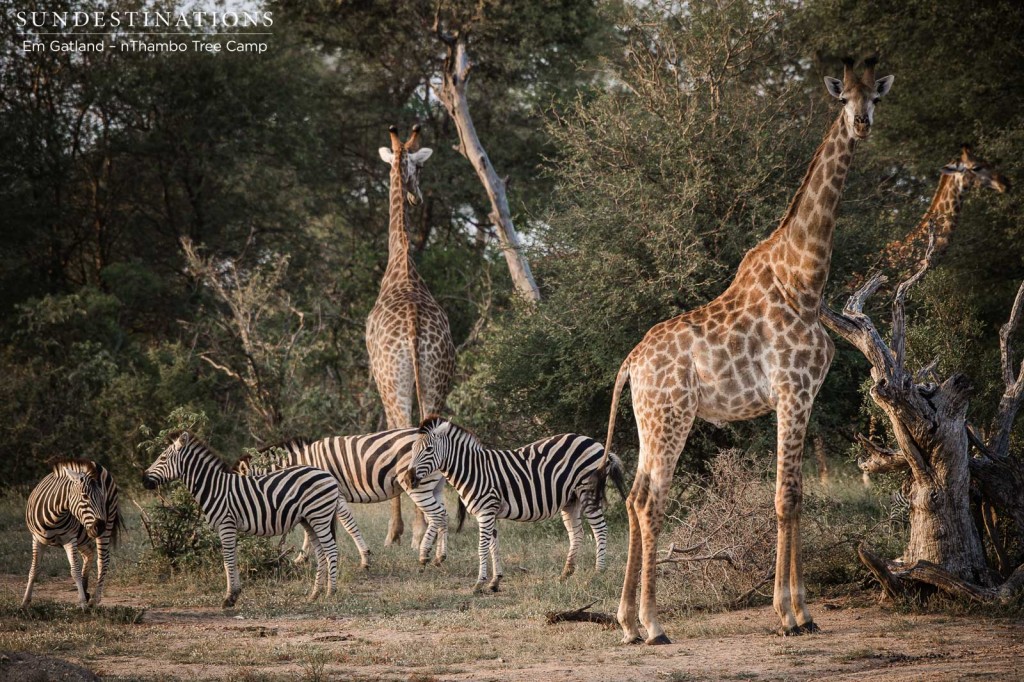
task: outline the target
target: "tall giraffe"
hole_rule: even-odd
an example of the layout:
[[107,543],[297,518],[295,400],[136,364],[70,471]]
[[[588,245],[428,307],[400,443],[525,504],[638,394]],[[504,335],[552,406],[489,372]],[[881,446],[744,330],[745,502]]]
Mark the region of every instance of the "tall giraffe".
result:
[[959,221],[964,197],[969,190],[975,186],[988,188],[1000,193],[1006,193],[1010,187],[1009,180],[983,159],[975,155],[970,145],[963,144],[959,156],[941,168],[939,183],[928,208],[915,228],[902,240],[891,242],[886,248],[883,255],[884,264],[892,268],[896,268],[914,263],[918,265],[927,244],[929,232],[934,228],[935,238],[933,258],[946,249]]
[[641,577],[640,621],[647,631],[647,644],[670,643],[657,619],[656,590],[657,544],[674,469],[696,416],[718,425],[776,411],[778,456],[775,502],[778,524],[774,606],[786,633],[795,634],[817,630],[807,609],[800,557],[799,518],[802,494],[801,465],[805,432],[813,402],[829,367],[835,349],[817,315],[830,266],[836,210],[857,141],[869,136],[875,104],[890,91],[893,76],[874,80],[875,58],[870,58],[861,80],[854,75],[852,60],[847,60],[843,80],[825,77],[828,93],[842,103],[842,110],[815,153],[801,185],[776,231],[746,254],[729,288],[709,304],[654,326],[624,360],[615,381],[606,447],[610,451],[618,402],[624,382],[631,381],[633,409],[639,432],[640,450],[636,476],[628,499],[629,547],[618,617],[626,643],[642,642],[638,628],[636,590]]
[[[420,169],[433,152],[430,148],[419,149],[419,126],[415,125],[409,139],[403,145],[394,126],[389,127],[392,148],[380,147],[379,153],[383,161],[391,166],[390,187],[389,257],[377,300],[367,319],[366,340],[373,376],[383,403],[388,429],[410,428],[428,415],[442,412],[451,385],[455,364],[455,351],[446,314],[431,294],[415,267],[410,254],[406,210],[406,200],[415,205],[422,200],[418,182]],[[386,545],[398,541],[403,531],[400,496],[393,500]],[[413,547],[417,546],[417,535],[425,526],[421,513],[416,509],[417,532],[413,534]],[[413,408],[414,398],[419,408],[419,418],[414,421]]]

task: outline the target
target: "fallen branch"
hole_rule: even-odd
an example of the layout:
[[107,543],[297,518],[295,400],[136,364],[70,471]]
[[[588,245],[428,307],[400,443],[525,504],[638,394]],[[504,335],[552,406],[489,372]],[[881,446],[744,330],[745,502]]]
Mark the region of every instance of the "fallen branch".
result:
[[901,579],[893,574],[882,559],[868,550],[863,542],[857,549],[858,555],[861,561],[875,577],[882,587],[884,592],[888,598],[894,601],[906,598],[906,588]]
[[598,602],[594,600],[590,604],[574,610],[557,612],[551,611],[546,614],[546,622],[549,624],[555,624],[561,622],[584,622],[595,623],[609,627],[618,627],[618,622],[616,617],[611,614],[598,612],[591,612],[588,609]]
[[142,523],[152,546],[156,550],[156,544],[153,538],[150,526],[150,521],[145,511],[134,498],[131,498],[132,504],[139,510]]

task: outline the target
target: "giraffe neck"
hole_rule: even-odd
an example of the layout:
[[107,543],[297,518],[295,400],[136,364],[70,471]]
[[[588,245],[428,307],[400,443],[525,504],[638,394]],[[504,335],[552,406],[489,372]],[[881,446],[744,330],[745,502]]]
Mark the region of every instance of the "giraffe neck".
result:
[[941,252],[948,244],[952,233],[956,228],[960,215],[964,196],[966,192],[961,175],[944,175],[940,177],[939,184],[928,208],[914,232],[923,235],[927,240],[928,230],[935,229],[935,254]]
[[413,267],[410,258],[410,247],[406,223],[406,192],[403,171],[407,153],[403,148],[393,149],[394,156],[392,161],[390,177],[390,196],[389,235],[388,246],[389,252],[388,263],[382,283],[382,287],[388,284],[407,280]]
[[816,315],[830,269],[836,213],[854,151],[856,141],[846,125],[844,117],[841,113],[817,149],[801,185],[794,196],[780,225],[769,239],[773,244],[770,251],[770,263],[775,276],[782,285],[791,304]]

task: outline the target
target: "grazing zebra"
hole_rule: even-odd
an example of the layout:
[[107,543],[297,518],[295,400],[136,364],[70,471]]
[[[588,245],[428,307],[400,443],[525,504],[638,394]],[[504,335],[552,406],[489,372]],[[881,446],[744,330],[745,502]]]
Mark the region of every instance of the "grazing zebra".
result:
[[607,525],[602,510],[606,480],[609,474],[624,499],[623,467],[618,457],[609,452],[606,469],[601,466],[605,450],[597,440],[577,434],[563,434],[538,441],[514,450],[485,449],[473,434],[443,418],[431,417],[423,422],[407,474],[412,485],[439,470],[456,490],[470,513],[477,517],[479,528],[479,572],[475,592],[481,592],[488,576],[488,555],[494,567],[494,576],[489,586],[492,591],[498,590],[502,572],[498,551],[496,520],[536,521],[552,517],[560,510],[571,545],[561,578],[569,577],[575,571],[575,556],[583,536],[581,512],[585,515],[596,541],[596,570],[604,571],[607,540]]
[[[22,607],[29,606],[37,572],[40,549],[44,545],[64,547],[78,592],[80,608],[98,605],[102,598],[104,582],[109,563],[110,547],[116,543],[122,524],[118,503],[118,489],[109,472],[96,462],[77,459],[59,459],[52,462],[52,470],[33,490],[28,499],[26,511],[26,524],[33,537],[32,560]],[[97,558],[96,583],[91,599],[88,593],[88,569],[94,550]]]
[[337,547],[333,519],[341,500],[337,483],[329,473],[313,467],[299,466],[261,476],[245,477],[232,473],[221,459],[203,442],[186,431],[172,436],[173,442],[143,474],[143,486],[151,490],[164,483],[181,479],[202,510],[207,520],[219,535],[227,579],[227,591],[223,605],[226,609],[234,605],[241,590],[236,554],[237,534],[241,533],[260,536],[284,535],[298,524],[310,535],[317,557],[317,573],[310,600],[319,596],[322,584],[326,583],[328,597],[334,593],[337,571]]
[[[417,486],[406,486],[399,475],[407,466],[419,433],[418,429],[399,429],[366,435],[331,437],[311,442],[299,437],[279,445],[287,453],[271,466],[271,470],[298,465],[312,466],[330,472],[338,481],[342,498],[349,503],[373,503],[386,501],[406,492],[427,519],[427,527],[419,544],[419,562],[426,565],[436,538],[435,566],[446,558],[447,536],[447,515],[442,496],[444,480],[440,473],[423,477]],[[370,552],[348,508],[339,506],[338,517],[360,551],[362,568],[368,568]],[[251,471],[258,473],[267,471],[251,465],[250,458],[244,456],[235,467],[238,472],[244,474]],[[307,552],[308,535],[303,547],[303,555]]]

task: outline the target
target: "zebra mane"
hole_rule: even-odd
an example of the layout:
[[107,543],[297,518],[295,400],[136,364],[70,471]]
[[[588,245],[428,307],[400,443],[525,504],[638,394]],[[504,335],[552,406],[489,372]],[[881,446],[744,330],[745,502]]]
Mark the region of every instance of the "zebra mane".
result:
[[303,448],[311,444],[312,440],[306,437],[298,436],[276,442],[262,447],[256,451],[261,454],[269,452],[274,449],[288,449],[288,446],[293,445]]
[[187,434],[192,442],[200,447],[199,449],[203,451],[209,458],[219,466],[220,471],[227,473],[233,473],[231,466],[226,463],[204,440],[188,430],[183,429],[173,431],[167,434],[167,438],[172,444],[182,435]]
[[436,429],[443,426],[447,426],[447,434],[454,436],[461,436],[473,446],[482,448],[483,446],[480,439],[475,433],[468,429],[458,425],[446,418],[435,415],[426,418],[421,424],[419,428],[419,433],[423,435],[431,433]]
[[99,481],[99,466],[92,460],[73,458],[64,458],[56,457],[51,459],[47,462],[54,474],[60,474],[62,469],[67,469],[79,472],[88,475],[91,479]]

